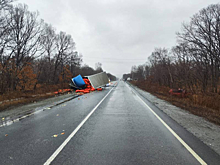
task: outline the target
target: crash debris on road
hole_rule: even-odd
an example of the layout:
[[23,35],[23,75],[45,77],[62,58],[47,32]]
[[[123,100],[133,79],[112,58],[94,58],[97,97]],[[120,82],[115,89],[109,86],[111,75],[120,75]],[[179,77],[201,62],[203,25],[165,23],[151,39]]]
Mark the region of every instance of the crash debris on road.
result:
[[54,94],[58,95],[59,94],[64,94],[72,92],[72,90],[70,89],[61,89],[59,90],[54,92]]
[[69,84],[71,88],[72,89],[61,89],[53,93],[56,95],[64,94],[66,93],[70,93],[74,91],[79,95],[80,95],[84,94],[89,93],[96,90],[98,91],[102,91],[103,87],[108,87],[110,83],[110,81],[105,71],[100,73],[88,76],[83,76],[79,75],[71,79],[71,83]]
[[71,88],[75,89],[77,94],[81,95],[84,94],[89,93],[96,90],[98,91],[102,91],[102,87],[107,86],[109,85],[106,85],[110,83],[110,82],[108,77],[105,71],[100,73],[88,76],[86,76],[82,77],[81,75],[75,76],[77,77],[72,78],[72,80],[70,84]]
[[187,93],[185,89],[181,89],[179,88],[177,89],[171,89],[169,90],[169,94],[173,96],[184,97],[188,96],[187,95]]

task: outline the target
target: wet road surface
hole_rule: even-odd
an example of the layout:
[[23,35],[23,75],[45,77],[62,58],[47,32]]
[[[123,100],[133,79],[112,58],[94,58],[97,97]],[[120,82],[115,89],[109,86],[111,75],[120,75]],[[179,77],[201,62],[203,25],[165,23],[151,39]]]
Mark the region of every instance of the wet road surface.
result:
[[[146,100],[140,96],[128,85],[122,81],[117,86],[107,88],[101,92],[95,92],[82,96],[50,109],[40,112],[11,125],[0,128],[0,164],[45,164],[49,163],[54,164],[92,164],[96,165],[103,164],[180,164],[194,165],[203,163],[212,164],[219,164],[220,158],[217,154],[199,140],[189,133]],[[159,117],[163,121],[188,144],[196,155],[193,155],[167,128],[158,118]],[[150,109],[152,109],[158,116],[157,118]],[[81,122],[87,117],[83,124]],[[59,149],[63,144],[63,149]],[[79,128],[80,123],[82,124]]]

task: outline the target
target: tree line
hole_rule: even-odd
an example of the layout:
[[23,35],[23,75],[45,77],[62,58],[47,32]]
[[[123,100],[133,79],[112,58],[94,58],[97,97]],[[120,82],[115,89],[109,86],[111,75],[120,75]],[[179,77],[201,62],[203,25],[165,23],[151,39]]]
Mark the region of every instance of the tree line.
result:
[[149,80],[160,85],[167,86],[171,88],[185,88],[193,92],[200,91],[205,93],[210,92],[219,93],[220,59],[220,4],[213,4],[201,10],[192,17],[189,23],[183,23],[181,32],[177,32],[177,45],[172,47],[171,49],[163,48],[155,48],[155,49],[148,58],[148,60],[145,64],[137,66],[132,66],[130,74],[124,74],[123,78],[131,77],[132,79],[141,80]]
[[82,56],[75,50],[75,43],[72,36],[62,31],[58,32],[57,33],[54,27],[43,20],[39,18],[39,13],[29,11],[27,5],[23,4],[12,5],[13,0],[0,0],[0,95],[10,91],[21,90],[35,90],[38,84],[50,85],[51,84],[60,84],[69,83],[70,78],[79,74],[88,75],[100,72],[102,69],[100,63],[97,63],[98,66],[95,70],[87,65],[82,66]]

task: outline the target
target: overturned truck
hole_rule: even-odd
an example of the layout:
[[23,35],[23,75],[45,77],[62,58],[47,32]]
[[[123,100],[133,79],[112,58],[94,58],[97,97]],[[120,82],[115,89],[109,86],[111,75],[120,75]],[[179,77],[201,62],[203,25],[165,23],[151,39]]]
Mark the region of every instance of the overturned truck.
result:
[[108,83],[109,85],[109,79],[105,71],[100,73],[88,76],[83,76],[79,75],[71,79],[70,87],[76,90],[76,92],[89,93],[91,91],[98,90],[102,90],[101,86],[102,87],[107,85]]

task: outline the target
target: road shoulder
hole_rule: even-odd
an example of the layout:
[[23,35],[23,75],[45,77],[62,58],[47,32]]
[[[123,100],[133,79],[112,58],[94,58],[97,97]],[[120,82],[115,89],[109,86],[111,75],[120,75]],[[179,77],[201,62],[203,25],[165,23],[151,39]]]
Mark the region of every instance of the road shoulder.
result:
[[0,112],[0,125],[8,121],[10,121],[10,122],[17,119],[22,118],[22,117],[27,115],[41,110],[48,109],[51,107],[55,106],[79,96],[74,93],[70,94],[68,94],[57,96],[39,101],[35,101],[35,102],[23,105],[10,108]]
[[166,101],[160,99],[147,92],[142,90],[137,87],[132,85],[133,84],[128,84],[130,85],[139,93],[165,113],[191,133],[202,141],[220,155],[220,128],[219,126],[212,123],[201,117],[197,116],[194,115],[185,110],[175,106],[171,104]]

